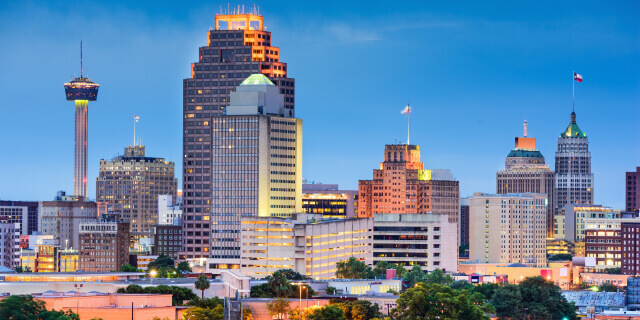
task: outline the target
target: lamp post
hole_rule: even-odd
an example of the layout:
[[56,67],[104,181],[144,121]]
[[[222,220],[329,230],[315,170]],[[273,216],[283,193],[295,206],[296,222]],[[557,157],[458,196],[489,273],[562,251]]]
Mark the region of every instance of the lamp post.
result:
[[153,280],[157,273],[155,270],[152,270],[150,271],[151,283],[153,283]]
[[83,285],[84,284],[74,284],[74,287],[78,288],[77,289],[77,313],[79,317],[79,291],[81,287],[82,289]]

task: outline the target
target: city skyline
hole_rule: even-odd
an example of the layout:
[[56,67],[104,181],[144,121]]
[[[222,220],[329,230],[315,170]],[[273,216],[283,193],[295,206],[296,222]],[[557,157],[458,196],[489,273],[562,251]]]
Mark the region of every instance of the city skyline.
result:
[[[421,147],[425,168],[448,168],[460,182],[460,196],[495,190],[495,172],[501,168],[515,136],[521,135],[522,120],[529,120],[530,135],[537,138],[539,149],[551,165],[558,135],[568,126],[571,109],[572,70],[585,76],[576,89],[576,111],[581,128],[589,136],[595,180],[595,203],[624,209],[624,173],[635,169],[640,151],[633,147],[640,136],[633,126],[637,123],[640,81],[632,76],[637,72],[639,22],[631,20],[639,5],[621,2],[613,8],[571,4],[541,19],[539,9],[529,12],[529,19],[517,14],[518,7],[508,7],[498,14],[471,4],[464,11],[441,5],[405,10],[396,7],[381,15],[379,10],[346,4],[337,12],[319,8],[305,8],[306,14],[280,3],[259,6],[296,83],[298,117],[305,119],[303,176],[310,181],[339,184],[341,189],[357,189],[358,180],[370,178],[370,169],[379,164],[382,145],[406,139],[406,119],[399,114],[408,99],[413,107],[411,141]],[[0,187],[0,199],[23,200],[51,200],[57,190],[72,191],[73,153],[70,109],[60,92],[60,84],[78,73],[77,41],[84,40],[85,74],[101,84],[101,99],[92,105],[89,159],[88,196],[94,198],[99,159],[112,158],[131,142],[133,115],[140,115],[138,134],[155,155],[176,162],[176,171],[181,170],[182,83],[209,26],[213,26],[213,15],[219,11],[218,4],[198,4],[175,11],[169,4],[152,8],[96,5],[90,8],[98,19],[83,21],[77,5],[57,3],[44,8],[31,4],[2,4],[0,35],[15,49],[0,52],[3,91],[0,95],[0,135],[21,137],[1,140],[6,151],[0,158],[0,177],[16,183]],[[41,94],[25,99],[29,89],[18,84],[37,79]],[[86,28],[75,29],[65,16],[85,22]],[[31,122],[14,121],[24,116],[28,107]],[[424,35],[424,44],[409,41]],[[49,40],[47,33],[59,35]],[[129,35],[121,30],[131,28]]]

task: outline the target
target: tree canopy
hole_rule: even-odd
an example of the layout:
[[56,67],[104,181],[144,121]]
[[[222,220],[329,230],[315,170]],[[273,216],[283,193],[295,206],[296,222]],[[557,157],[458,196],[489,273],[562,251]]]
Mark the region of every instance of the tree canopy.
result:
[[133,284],[135,285],[130,285],[125,288],[121,288],[117,290],[117,293],[123,293],[136,294],[141,293],[164,294],[172,294],[172,305],[176,306],[180,306],[184,303],[182,301],[191,300],[198,297],[191,289],[184,287],[161,285],[152,287],[148,287],[142,288],[141,286]]
[[204,298],[204,291],[210,288],[210,283],[206,276],[201,274],[202,275],[199,275],[196,282],[195,283],[195,288],[199,290],[201,290],[202,294],[201,298]]
[[336,277],[346,279],[369,279],[374,278],[374,274],[372,268],[368,266],[362,261],[352,256],[348,260],[344,261],[337,262],[337,266]]
[[571,261],[572,259],[572,255],[570,254],[557,254],[551,256],[546,260],[551,261]]
[[61,311],[47,310],[44,301],[40,300],[36,300],[30,295],[12,295],[0,301],[0,319],[23,320],[79,320],[78,315],[70,311],[65,312]]
[[347,320],[344,314],[344,310],[335,305],[328,305],[323,307],[315,309],[309,313],[308,318],[310,320]]
[[149,270],[162,268],[162,267],[169,268],[173,268],[174,266],[174,259],[171,258],[163,254],[160,254],[158,258],[148,264],[148,268]]
[[410,320],[435,319],[466,320],[487,320],[490,318],[484,313],[492,310],[491,306],[480,301],[474,301],[470,300],[465,290],[460,291],[452,289],[449,286],[437,284],[424,284],[421,283],[416,286],[409,288],[405,293],[401,294],[396,302],[398,307],[392,309],[391,314],[395,319]]

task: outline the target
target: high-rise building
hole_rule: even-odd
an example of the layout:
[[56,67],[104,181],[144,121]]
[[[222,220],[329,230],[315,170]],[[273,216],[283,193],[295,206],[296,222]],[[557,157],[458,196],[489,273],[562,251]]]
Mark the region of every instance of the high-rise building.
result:
[[145,156],[145,147],[140,145],[126,147],[123,155],[108,160],[100,159],[99,174],[96,180],[96,195],[97,201],[109,203],[109,211],[119,217],[119,221],[130,223],[131,235],[134,239],[153,236],[153,226],[158,224],[158,196],[168,194],[176,197],[177,181],[175,177],[175,164],[163,158],[149,157]]
[[588,147],[589,145],[586,133],[582,132],[577,124],[575,112],[572,112],[569,126],[560,135],[558,139],[558,147],[555,157],[555,214],[563,214],[565,205],[572,204],[592,204],[594,197],[594,177],[591,171],[591,155]]
[[[637,217],[630,217],[626,214],[619,218],[584,218],[584,225],[585,257],[595,258],[596,262],[596,268],[621,268],[623,257],[623,244],[627,249],[627,253],[635,253],[638,246],[635,242],[636,241],[624,236],[630,234],[629,226],[639,225],[640,221]],[[631,259],[635,255],[626,255]],[[624,227],[628,229],[623,232]]]
[[[284,97],[276,86],[263,74],[254,74],[241,83],[231,95],[230,106],[226,108],[225,115],[211,116],[211,170],[209,175],[192,177],[187,174],[185,184],[183,218],[184,222],[186,259],[196,258],[206,255],[215,260],[216,268],[234,268],[239,266],[241,219],[249,217],[287,217],[302,211],[301,199],[302,191],[302,120],[288,116],[284,103]],[[202,202],[193,198],[200,193],[193,190],[199,188],[200,178],[210,191],[210,198],[203,202],[210,206],[206,215],[199,212],[189,212],[189,205]]]
[[83,77],[82,56],[82,41],[81,43],[81,73],[79,78],[72,79],[70,82],[64,84],[66,99],[75,103],[75,140],[74,175],[74,196],[87,197],[87,171],[88,139],[88,101],[96,101],[99,87],[100,86],[87,77]]
[[[186,257],[210,257],[210,232],[212,225],[209,219],[213,211],[211,203],[214,184],[210,180],[214,170],[212,157],[220,150],[212,150],[213,142],[217,144],[223,141],[212,141],[213,125],[212,116],[223,115],[225,108],[230,104],[230,95],[241,82],[252,74],[261,73],[267,76],[284,97],[282,114],[290,117],[294,117],[294,79],[287,77],[287,64],[280,61],[280,53],[279,48],[271,46],[271,32],[266,31],[263,25],[263,17],[254,12],[247,14],[223,14],[215,16],[215,28],[207,32],[207,46],[200,47],[198,53],[198,62],[191,64],[191,76],[183,81],[183,178],[184,202],[183,211],[187,239]],[[226,234],[223,239],[234,239],[230,244],[227,240],[222,247],[239,249],[238,234]],[[239,257],[235,254],[225,253],[219,255]]]
[[626,183],[625,194],[626,212],[640,212],[640,193],[637,186],[640,186],[640,167],[636,167],[636,171],[626,172]]
[[451,222],[458,223],[459,209],[459,184],[447,170],[425,170],[424,165],[420,160],[420,151],[417,145],[398,144],[398,145],[385,145],[384,161],[380,165],[380,169],[373,169],[373,180],[359,180],[359,193],[358,216],[373,218],[375,214],[394,213],[398,214],[421,213],[445,214]]
[[154,227],[154,238],[153,255],[159,255],[163,254],[169,257],[176,259],[180,251],[182,251],[183,240],[182,231],[182,225],[158,225]]
[[285,269],[291,269],[314,279],[334,279],[338,262],[348,260],[351,256],[371,266],[372,258],[372,245],[373,223],[372,219],[323,219],[321,214],[297,214],[290,218],[270,217],[252,217],[243,219],[241,235],[241,266],[240,271],[249,276],[257,278],[263,278],[278,270]]
[[458,226],[445,215],[426,213],[419,214],[374,214],[373,225],[373,264],[384,261],[401,265],[408,269],[415,265],[419,265],[425,271],[431,271],[438,269],[455,273],[458,269]]
[[340,190],[337,184],[327,184],[313,183],[309,184],[303,183],[302,188],[302,208],[304,213],[321,214],[326,218],[352,218],[357,217],[358,190]]
[[459,231],[459,245],[461,246],[465,245],[469,245],[469,198],[460,198],[460,208]]
[[37,234],[40,230],[40,209],[37,201],[20,201],[0,200],[0,218],[7,217],[9,223],[20,223],[20,235],[30,235]]
[[172,195],[158,195],[158,225],[182,225],[182,216],[181,201],[176,201],[174,204]]
[[505,168],[497,172],[497,178],[496,189],[497,194],[522,193],[542,193],[547,194],[549,203],[547,215],[547,237],[553,238],[554,234],[554,205],[553,207],[555,192],[554,187],[555,181],[554,177],[555,173],[549,169],[541,152],[536,149],[536,139],[527,137],[527,123],[525,119],[524,126],[524,137],[515,137],[515,147],[507,156],[505,162]]
[[80,246],[79,249],[79,268],[87,272],[107,272],[119,270],[121,266],[127,264],[129,260],[129,223],[107,222],[102,222],[94,221],[80,224],[79,231]]
[[[640,244],[638,240],[640,237],[640,222],[623,222],[621,225],[622,257],[621,264],[621,273],[627,275],[633,275],[637,276],[640,275]],[[636,287],[634,293],[638,292]]]
[[67,248],[79,248],[79,243],[78,231],[81,223],[94,221],[99,217],[98,204],[80,196],[66,196],[64,192],[60,190],[54,201],[40,201],[42,234],[47,235],[53,235],[55,239],[58,239],[60,247]]
[[557,223],[555,228],[557,232],[556,239],[564,239],[568,241],[573,241],[584,242],[586,233],[585,222],[589,219],[618,219],[622,217],[621,210],[604,207],[600,205],[579,205],[574,204],[570,205],[565,205],[564,214],[556,216],[556,221]]
[[476,192],[470,199],[470,225],[475,227],[470,228],[470,254],[469,258],[470,262],[489,263],[519,263],[537,267],[546,266],[546,235],[547,195],[530,193],[520,194],[488,194]]
[[19,265],[19,250],[20,224],[7,222],[7,219],[0,219],[0,266],[12,269]]

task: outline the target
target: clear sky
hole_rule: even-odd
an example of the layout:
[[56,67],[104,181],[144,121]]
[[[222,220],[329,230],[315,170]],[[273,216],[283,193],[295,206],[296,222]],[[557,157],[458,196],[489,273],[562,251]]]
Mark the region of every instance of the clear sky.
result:
[[[411,143],[420,145],[426,168],[449,168],[459,181],[463,197],[477,191],[495,192],[495,172],[504,167],[504,158],[513,147],[514,137],[522,135],[522,121],[528,119],[530,136],[535,137],[548,164],[553,168],[557,137],[567,127],[571,110],[572,69],[585,77],[576,89],[577,122],[589,137],[595,181],[595,202],[619,208],[624,206],[624,173],[640,165],[640,18],[640,1],[513,2],[469,1],[380,2],[374,1],[270,1],[258,3],[274,46],[280,47],[280,60],[288,63],[288,74],[296,79],[296,115],[304,119],[304,177],[311,181],[340,184],[342,188],[357,188],[358,179],[369,179],[383,157],[383,145],[406,140],[406,118],[399,113],[409,100],[414,109],[411,119]],[[79,40],[84,40],[84,72],[101,85],[98,100],[89,106],[89,195],[94,198],[99,159],[121,155],[125,146],[132,143],[133,114],[141,116],[137,132],[147,147],[147,154],[175,160],[181,178],[182,79],[189,76],[190,63],[197,60],[198,47],[206,45],[206,32],[213,23],[213,17],[227,2],[203,1],[109,1],[104,3],[84,1],[1,1],[0,14],[0,198],[18,200],[49,200],[61,189],[73,192],[74,103],[65,101],[63,83],[79,72]]]

